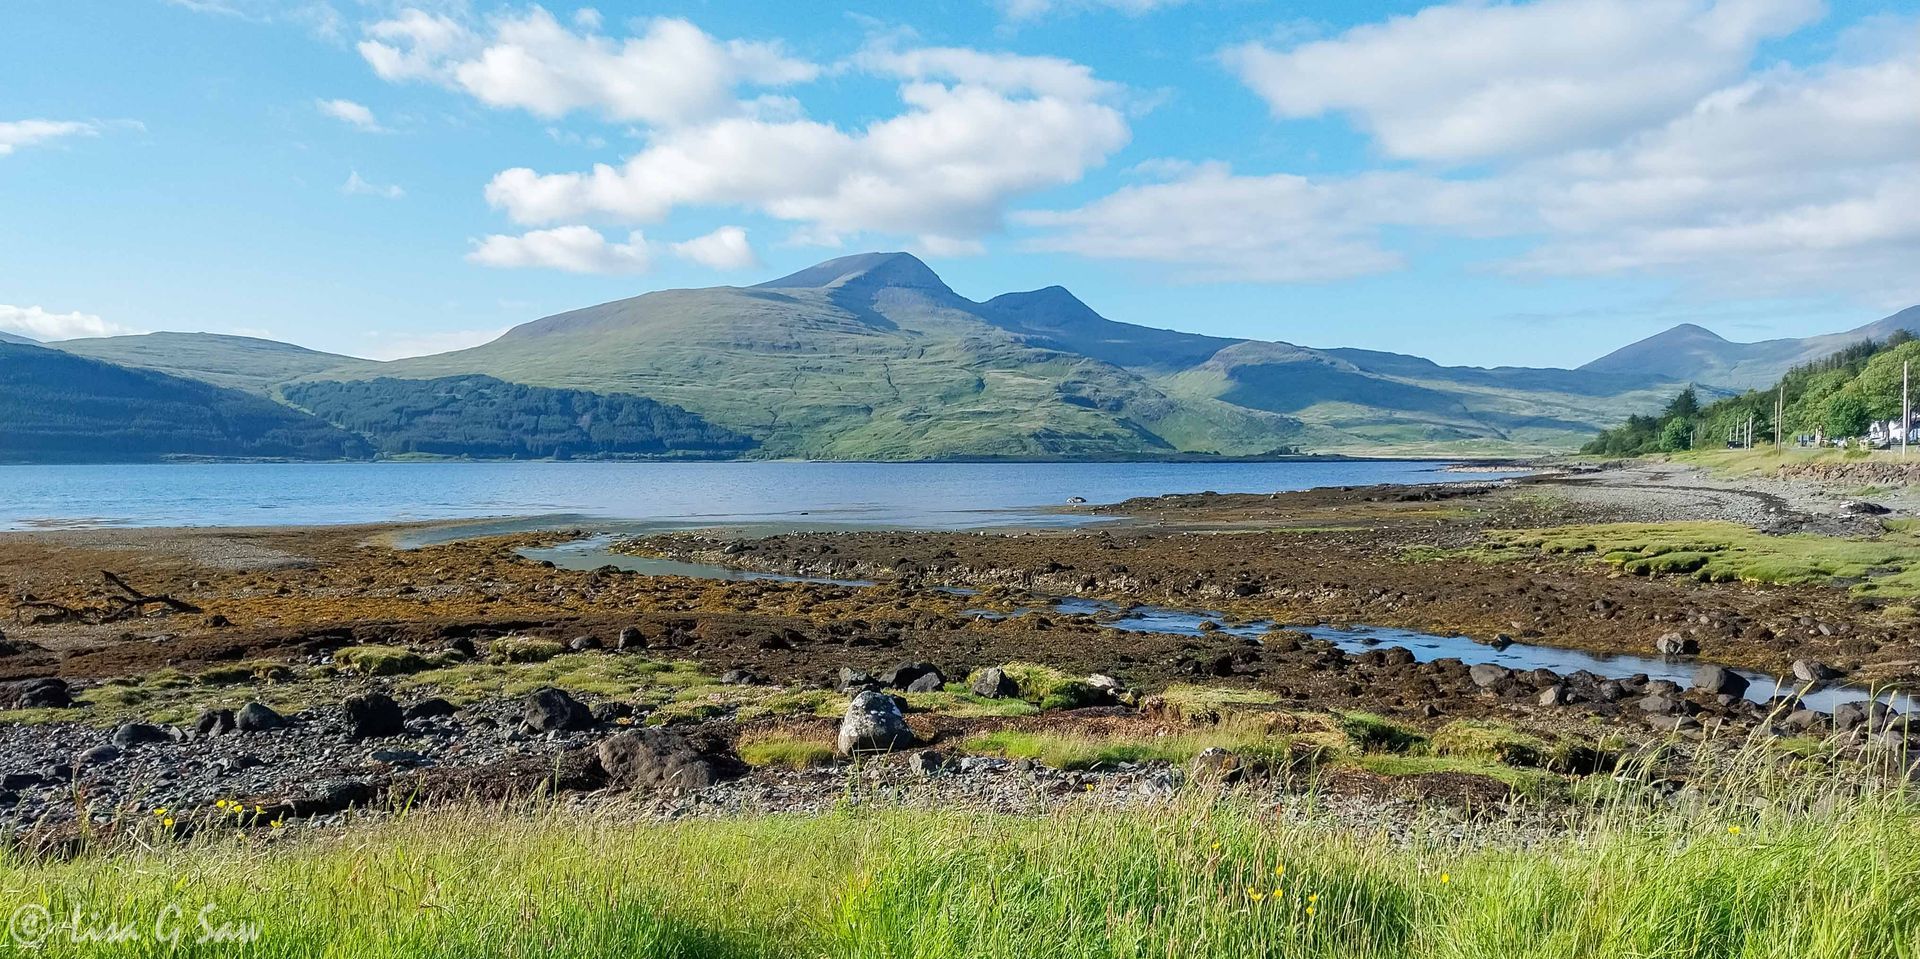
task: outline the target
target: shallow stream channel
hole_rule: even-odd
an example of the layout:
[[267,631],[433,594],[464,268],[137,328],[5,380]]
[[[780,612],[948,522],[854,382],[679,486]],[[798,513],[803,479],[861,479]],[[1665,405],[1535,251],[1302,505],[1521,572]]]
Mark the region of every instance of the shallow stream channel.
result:
[[[1383,626],[1278,623],[1272,620],[1230,621],[1223,612],[1122,605],[1103,600],[1063,597],[1011,614],[1017,616],[1035,612],[1094,616],[1105,626],[1122,631],[1184,635],[1223,634],[1258,640],[1274,628],[1283,628],[1326,641],[1349,653],[1398,647],[1408,650],[1420,662],[1453,657],[1468,665],[1491,663],[1517,670],[1543,668],[1564,675],[1584,670],[1605,679],[1622,679],[1638,675],[1688,686],[1695,670],[1706,662],[1691,656],[1655,657],[1626,653],[1608,654],[1514,641],[1500,646],[1459,635],[1449,636]],[[873,581],[785,575],[612,552],[615,536],[598,535],[553,546],[518,550],[524,558],[572,570],[591,570],[609,566],[641,574],[725,580],[765,580],[820,583],[856,587],[876,585]],[[1901,712],[1920,712],[1920,697],[1901,691],[1830,682],[1807,690],[1805,684],[1748,670],[1734,669],[1749,682],[1745,697],[1763,703],[1780,695],[1799,693],[1804,707],[1830,713],[1839,704],[1876,699]],[[971,609],[969,615],[995,619],[1009,614]],[[960,595],[972,595],[971,589],[932,587]]]

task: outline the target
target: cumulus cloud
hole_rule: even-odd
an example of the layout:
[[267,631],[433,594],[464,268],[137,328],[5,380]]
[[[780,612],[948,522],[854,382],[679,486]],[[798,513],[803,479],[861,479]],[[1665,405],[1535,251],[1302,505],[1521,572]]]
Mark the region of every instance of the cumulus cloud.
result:
[[685,241],[672,244],[673,251],[680,257],[716,270],[737,270],[761,266],[761,261],[748,240],[746,230],[737,226],[723,226],[708,234]]
[[0,156],[9,155],[19,148],[45,144],[63,138],[78,136],[98,136],[101,124],[90,121],[59,121],[40,119],[27,119],[15,121],[0,121]]
[[1007,18],[1016,21],[1030,20],[1058,13],[1103,9],[1114,10],[1130,16],[1138,16],[1183,4],[1188,0],[999,0],[999,5]]
[[383,185],[370,182],[361,177],[356,171],[351,171],[349,176],[339,189],[343,195],[356,196],[373,196],[389,199],[399,199],[405,196],[405,190],[398,185],[390,184]]
[[809,119],[773,120],[742,116],[658,132],[620,166],[600,164],[585,172],[544,174],[523,167],[502,171],[486,187],[486,199],[519,223],[536,224],[600,217],[632,222],[657,222],[679,207],[701,205],[743,206],[798,225],[800,233],[815,236],[875,232],[918,237],[923,246],[966,244],[1000,227],[1003,208],[1011,197],[1075,181],[1126,143],[1130,134],[1123,114],[1106,99],[1112,89],[1076,63],[937,48],[923,51],[870,51],[859,59],[864,68],[899,78],[904,112],[853,130]]
[[24,307],[0,304],[0,330],[18,334],[42,341],[53,341],[81,337],[113,336],[138,332],[131,328],[105,320],[100,316],[79,312],[51,313],[39,306]]
[[483,239],[466,257],[471,262],[497,268],[545,268],[585,274],[630,274],[647,272],[652,267],[652,251],[641,232],[630,233],[625,243],[610,242],[599,231],[585,225],[570,225],[546,230],[531,231],[521,235],[491,235]]
[[372,132],[378,132],[383,128],[369,107],[354,101],[343,99],[318,99],[315,106],[324,114],[361,129]]
[[1281,48],[1253,42],[1223,51],[1223,61],[1282,119],[1343,113],[1394,157],[1462,162],[1602,144],[1673,115],[1744,72],[1759,42],[1794,31],[1823,14],[1821,0],[1537,0],[1527,3],[1453,2],[1351,29],[1334,37]]
[[[1216,164],[1147,163],[1135,170],[1144,180],[1077,208],[1023,213],[1033,248],[1168,265],[1189,278],[1288,281],[1346,278],[1401,268],[1402,235],[1510,238],[1520,251],[1487,267],[1519,273],[1558,275],[1639,274],[1666,277],[1718,294],[1846,294],[1892,307],[1920,300],[1920,295],[1920,130],[1920,30],[1903,21],[1890,29],[1905,41],[1879,44],[1870,57],[1799,67],[1775,67],[1733,78],[1603,144],[1495,159],[1455,172],[1442,167],[1384,170],[1340,176],[1245,175]],[[1706,7],[1730,34],[1745,36],[1787,7],[1760,2]]]
[[491,106],[524,110],[551,119],[577,111],[595,111],[610,120],[658,125],[684,124],[748,110],[736,92],[743,87],[776,87],[813,79],[820,71],[817,65],[787,56],[778,43],[715,39],[684,19],[660,18],[648,21],[640,35],[622,38],[601,35],[598,15],[574,18],[578,31],[562,24],[543,8],[534,7],[522,14],[494,17],[478,30],[452,17],[415,10],[370,25],[357,49],[379,76],[392,81],[425,80],[460,90]]

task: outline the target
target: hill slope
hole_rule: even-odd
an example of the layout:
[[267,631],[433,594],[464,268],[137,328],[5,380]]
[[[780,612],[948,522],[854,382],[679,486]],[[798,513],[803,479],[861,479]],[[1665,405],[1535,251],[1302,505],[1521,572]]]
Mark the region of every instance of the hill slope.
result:
[[0,343],[25,344],[39,345],[38,341],[28,337],[3,331],[0,331]]
[[162,332],[147,334],[65,340],[47,345],[64,351],[125,366],[143,368],[264,394],[280,383],[328,370],[374,371],[380,366],[377,362],[317,351],[272,340],[221,334]]
[[724,455],[742,453],[755,445],[748,437],[714,426],[688,411],[639,397],[542,388],[508,383],[482,375],[424,380],[379,379],[351,382],[326,381],[290,384],[285,390],[285,399],[338,426],[367,437],[382,453],[507,458],[570,458],[586,456]]
[[0,343],[0,443],[0,461],[74,462],[126,462],[155,460],[170,456],[314,459],[363,458],[371,453],[363,440],[314,417],[251,394],[148,370],[132,369],[37,346]]
[[1817,361],[1864,340],[1882,341],[1896,329],[1920,333],[1920,306],[1914,306],[1862,327],[1839,333],[1747,343],[1731,342],[1699,326],[1686,323],[1629,345],[1580,367],[1582,371],[1610,373],[1630,372],[1655,373],[1679,382],[1692,382],[1732,391],[1760,388],[1775,382],[1792,368]]
[[901,459],[982,456],[1124,456],[1191,450],[1254,453],[1292,444],[1300,429],[1292,419],[1204,398],[1175,398],[1133,372],[1085,355],[1039,346],[982,318],[983,307],[954,293],[924,264],[907,254],[864,254],[830,261],[755,287],[663,291],[535,320],[480,348],[386,364],[385,375],[413,377],[482,373],[517,382],[642,395],[697,411],[715,423],[755,436],[772,455]]

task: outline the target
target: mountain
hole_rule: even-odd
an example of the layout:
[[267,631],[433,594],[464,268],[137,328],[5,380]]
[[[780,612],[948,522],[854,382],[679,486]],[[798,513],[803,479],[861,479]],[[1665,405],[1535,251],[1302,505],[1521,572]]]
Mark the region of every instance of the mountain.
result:
[[372,451],[361,439],[309,415],[249,393],[152,371],[124,367],[38,346],[0,342],[0,444],[0,461],[64,462],[127,462],[156,460],[172,456],[297,459],[363,458]]
[[1122,367],[1169,371],[1182,369],[1204,361],[1237,340],[1139,326],[1105,319],[1061,286],[1052,286],[1036,291],[998,295],[983,304],[982,317],[991,324],[1020,336],[1029,344],[1083,355]]
[[543,386],[636,394],[680,406],[759,440],[765,454],[825,458],[1118,457],[1202,450],[1247,454],[1293,445],[1302,429],[1292,418],[1199,397],[1172,397],[1141,373],[1063,348],[1038,344],[989,320],[995,312],[952,291],[927,265],[905,253],[877,253],[838,258],[757,286],[662,291],[534,320],[479,348],[387,363],[381,375],[418,378],[474,373]]
[[0,343],[23,344],[27,344],[38,345],[39,341],[33,339],[26,336],[0,331]]
[[1866,340],[1883,340],[1895,331],[1920,332],[1920,306],[1915,306],[1850,331],[1802,338],[1787,338],[1748,343],[1731,342],[1695,324],[1682,324],[1622,348],[1580,367],[1582,371],[1609,373],[1634,372],[1652,373],[1677,381],[1698,383],[1736,392],[1763,387],[1775,382],[1790,369],[1828,356],[1845,347]]
[[583,456],[737,455],[755,446],[749,437],[711,425],[695,414],[641,397],[542,388],[509,383],[483,375],[426,380],[378,379],[349,382],[330,381],[293,383],[284,388],[284,399],[329,422],[366,437],[382,453],[497,458],[575,458]]
[[262,394],[268,394],[274,385],[324,371],[377,371],[379,363],[253,337],[203,333],[159,332],[147,334],[65,340],[48,344],[64,351],[121,365],[150,369]]

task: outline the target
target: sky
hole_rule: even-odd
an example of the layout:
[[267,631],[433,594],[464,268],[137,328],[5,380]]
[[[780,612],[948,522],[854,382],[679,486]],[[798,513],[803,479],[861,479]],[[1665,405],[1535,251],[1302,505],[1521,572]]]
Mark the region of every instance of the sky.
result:
[[539,316],[664,288],[751,284],[848,252],[910,250],[972,299],[1060,284],[1111,319],[1212,334],[1413,353],[1454,365],[1572,366],[1683,321],[1745,341],[1849,329],[1920,301],[1920,0],[1468,0],[1448,3],[1341,0],[970,0],[489,4],[474,0],[9,0],[0,11],[0,329],[44,339],[166,330],[241,333],[382,359],[470,346]]

